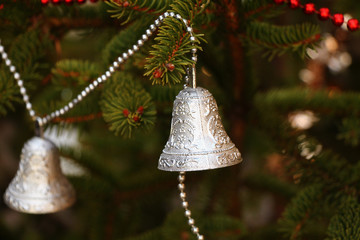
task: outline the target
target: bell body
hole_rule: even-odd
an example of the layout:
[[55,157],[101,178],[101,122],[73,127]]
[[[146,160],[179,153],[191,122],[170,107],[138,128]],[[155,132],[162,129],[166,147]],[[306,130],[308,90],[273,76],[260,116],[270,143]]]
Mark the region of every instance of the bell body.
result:
[[188,87],[179,92],[174,102],[172,117],[170,136],[160,157],[158,167],[160,170],[171,171],[193,171],[219,168],[237,164],[242,161],[240,152],[232,142],[225,131],[220,118],[216,102],[211,93],[207,90],[200,87],[194,88]]
[[59,154],[58,150],[52,142],[46,139],[38,137],[34,137],[27,141],[22,150],[19,168],[14,178],[5,192],[4,199],[7,205],[14,210],[26,213],[40,214],[56,212],[64,209],[73,204],[75,200],[75,192],[72,186],[63,174],[60,167]]

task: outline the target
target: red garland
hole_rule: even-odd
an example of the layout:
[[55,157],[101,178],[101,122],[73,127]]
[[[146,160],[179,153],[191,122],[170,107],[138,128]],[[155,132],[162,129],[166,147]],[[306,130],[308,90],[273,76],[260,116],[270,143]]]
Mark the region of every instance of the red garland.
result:
[[307,14],[312,14],[316,12],[315,6],[316,5],[312,3],[308,3],[304,5],[304,13]]
[[344,18],[343,14],[342,14],[336,13],[338,14],[334,14],[333,17],[333,23],[337,26],[341,26],[344,22]]
[[[344,15],[339,13],[333,14],[334,15],[331,14],[329,9],[327,8],[321,8],[317,11],[314,3],[306,3],[305,5],[301,5],[300,0],[273,0],[275,4],[279,5],[282,4],[286,3],[288,4],[290,8],[294,9],[301,8],[305,14],[317,14],[320,20],[327,20],[331,19],[334,25],[340,27],[345,22],[344,19]],[[360,27],[359,21],[356,19],[351,19],[347,21],[347,26],[350,32],[351,31],[355,31],[359,29]]]
[[320,8],[319,11],[318,16],[319,14],[319,19],[321,20],[325,20],[324,21],[329,19],[330,17],[330,10],[327,8]]

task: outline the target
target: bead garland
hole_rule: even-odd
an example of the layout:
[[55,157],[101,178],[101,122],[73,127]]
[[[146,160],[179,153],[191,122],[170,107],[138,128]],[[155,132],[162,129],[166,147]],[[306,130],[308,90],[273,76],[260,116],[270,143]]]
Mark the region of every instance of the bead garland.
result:
[[188,203],[186,200],[185,185],[184,183],[185,179],[185,172],[180,172],[178,178],[179,182],[178,186],[180,193],[180,195],[179,195],[182,201],[182,205],[185,210],[185,215],[188,219],[188,224],[190,225],[191,229],[192,232],[196,235],[198,240],[204,240],[204,236],[199,233],[199,229],[196,225],[195,227],[195,221],[191,216],[191,212],[188,208]]
[[286,3],[288,4],[290,8],[294,9],[301,8],[305,14],[317,14],[320,20],[332,20],[332,21],[334,25],[339,27],[343,25],[343,23],[346,23],[349,31],[355,31],[359,29],[360,25],[358,20],[354,18],[349,20],[345,22],[344,18],[344,14],[338,13],[332,15],[330,12],[329,8],[321,8],[317,10],[314,3],[307,3],[303,5],[300,2],[300,0],[272,0],[278,5]]
[[[4,47],[1,43],[1,38],[0,41],[0,53],[2,58],[5,62],[17,83],[20,89],[20,93],[22,94],[25,105],[28,111],[30,116],[41,126],[46,124],[55,118],[57,118],[63,115],[73,108],[77,104],[81,101],[100,84],[106,81],[110,77],[111,77],[117,68],[122,64],[131,56],[148,40],[161,24],[165,18],[169,17],[179,19],[185,26],[187,31],[190,35],[190,40],[193,46],[194,46],[196,39],[194,35],[193,30],[189,25],[187,20],[181,17],[182,16],[173,12],[166,12],[159,16],[149,27],[137,42],[137,44],[135,44],[115,60],[105,73],[100,76],[86,87],[71,101],[63,107],[59,109],[54,111],[49,114],[42,117],[39,117],[35,112],[30,101],[28,94],[20,75],[16,70],[16,67],[12,63],[5,51]],[[197,60],[196,53],[198,49],[194,48],[191,50],[192,54],[192,59],[195,63]]]

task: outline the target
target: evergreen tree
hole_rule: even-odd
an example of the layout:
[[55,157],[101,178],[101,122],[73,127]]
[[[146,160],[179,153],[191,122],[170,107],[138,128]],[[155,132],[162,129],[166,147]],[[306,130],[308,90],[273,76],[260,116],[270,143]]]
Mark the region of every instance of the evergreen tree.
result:
[[[223,123],[232,140],[240,150],[244,160],[242,164],[222,169],[188,173],[187,186],[190,209],[205,239],[248,239],[360,239],[359,220],[360,164],[359,160],[360,128],[359,114],[360,110],[359,85],[356,79],[358,61],[360,54],[357,48],[358,35],[336,27],[329,21],[321,23],[315,15],[307,16],[298,9],[291,10],[286,4],[278,5],[272,0],[133,0],[87,1],[61,1],[57,4],[42,4],[40,0],[5,0],[0,3],[0,40],[13,64],[21,75],[34,109],[41,114],[47,114],[64,106],[94,80],[101,76],[115,60],[135,44],[142,46],[119,67],[111,78],[100,85],[64,116],[57,117],[47,126],[45,134],[59,144],[64,170],[77,191],[77,203],[70,208],[57,214],[29,215],[15,212],[2,204],[0,223],[0,239],[38,240],[42,239],[91,240],[150,240],[197,239],[191,233],[178,198],[177,175],[157,170],[158,158],[169,135],[172,105],[176,95],[183,87],[188,68],[196,62],[198,84],[212,92],[218,103]],[[23,143],[34,135],[34,126],[26,111],[16,81],[3,60],[0,60],[0,162],[2,169],[0,182],[3,193],[14,175]],[[196,41],[194,47],[183,23],[175,18],[166,18],[152,37],[143,37],[150,25],[165,11],[180,14],[194,30]],[[347,1],[314,1],[319,6],[360,16],[360,8]],[[314,49],[323,44],[323,39],[330,53],[321,61],[314,60]],[[338,55],[348,49],[354,62],[349,69],[344,67],[349,61],[349,54]],[[307,127],[297,125],[299,116],[306,117]],[[192,48],[197,49],[198,59],[191,59]],[[150,39],[139,45],[138,39]],[[304,81],[299,80],[299,70]]]

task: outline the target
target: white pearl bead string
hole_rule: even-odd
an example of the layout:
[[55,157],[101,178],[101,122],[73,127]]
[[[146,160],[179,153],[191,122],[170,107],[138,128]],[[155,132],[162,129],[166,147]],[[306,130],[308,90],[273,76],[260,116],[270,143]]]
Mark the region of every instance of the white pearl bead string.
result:
[[[195,63],[197,60],[196,51],[198,50],[194,47],[196,39],[194,35],[193,29],[189,26],[188,21],[180,16],[180,15],[173,12],[166,12],[161,15],[149,27],[137,42],[138,43],[134,45],[126,51],[113,62],[105,73],[100,76],[81,91],[76,97],[63,107],[52,112],[48,114],[43,117],[38,116],[34,110],[31,103],[22,79],[21,79],[20,73],[16,72],[16,67],[12,63],[7,54],[4,47],[1,43],[1,38],[0,41],[0,53],[2,58],[12,74],[18,85],[26,107],[29,113],[33,120],[38,122],[39,126],[43,126],[48,123],[54,118],[62,116],[70,110],[76,105],[80,102],[91,92],[102,83],[112,76],[116,69],[122,64],[138,50],[153,34],[161,24],[165,18],[169,17],[179,19],[185,26],[186,31],[190,34],[190,40],[193,47],[191,51],[192,55],[192,59]],[[193,64],[193,82],[192,87],[196,87],[195,70],[195,64]]]
[[178,188],[180,191],[180,197],[182,201],[182,205],[185,210],[185,215],[188,219],[188,223],[191,228],[191,231],[196,235],[198,240],[204,240],[204,236],[199,233],[199,228],[195,225],[195,221],[191,216],[191,212],[188,207],[189,205],[187,201],[186,200],[185,186],[184,181],[185,183],[185,172],[180,172],[178,178],[179,181]]

